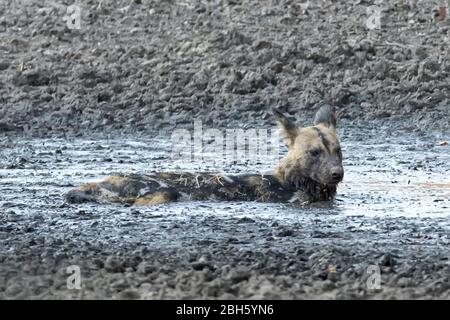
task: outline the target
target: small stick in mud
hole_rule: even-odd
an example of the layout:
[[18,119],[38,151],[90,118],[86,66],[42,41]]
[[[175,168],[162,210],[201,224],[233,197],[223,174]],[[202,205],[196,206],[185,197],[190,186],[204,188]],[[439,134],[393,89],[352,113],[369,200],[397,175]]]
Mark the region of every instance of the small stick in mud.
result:
[[123,203],[134,205],[150,205],[176,201],[205,200],[279,202],[298,202],[302,204],[318,201],[326,201],[332,199],[336,192],[337,185],[342,181],[344,173],[340,143],[336,133],[336,114],[333,107],[326,105],[320,108],[315,117],[313,126],[301,128],[277,109],[272,110],[280,129],[282,138],[288,149],[288,153],[272,174],[263,175],[259,174],[250,174],[231,176],[207,173],[151,173],[144,175],[128,175],[112,176],[101,182],[85,184],[66,193],[66,200],[71,203],[91,202],[104,203],[110,202]]

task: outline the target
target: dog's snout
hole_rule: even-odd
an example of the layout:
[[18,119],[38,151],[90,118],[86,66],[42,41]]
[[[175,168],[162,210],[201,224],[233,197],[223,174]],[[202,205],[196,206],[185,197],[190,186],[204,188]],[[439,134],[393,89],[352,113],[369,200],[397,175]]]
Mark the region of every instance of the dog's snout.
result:
[[333,180],[333,181],[340,182],[343,178],[343,169],[341,168],[336,168],[331,171],[331,176]]

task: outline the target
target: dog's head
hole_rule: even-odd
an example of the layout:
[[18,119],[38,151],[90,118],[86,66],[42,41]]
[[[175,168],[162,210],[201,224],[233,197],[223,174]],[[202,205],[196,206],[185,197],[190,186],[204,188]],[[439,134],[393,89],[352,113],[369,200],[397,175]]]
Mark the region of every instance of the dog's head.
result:
[[336,115],[333,107],[329,106],[322,106],[315,116],[314,122],[314,126],[301,128],[296,126],[294,122],[289,119],[277,109],[272,109],[281,132],[281,136],[288,149],[288,153],[279,166],[277,170],[278,176],[284,181],[298,185],[302,179],[308,178],[325,187],[335,187],[338,183],[342,181],[344,174],[342,163],[342,156],[340,142],[336,133]]

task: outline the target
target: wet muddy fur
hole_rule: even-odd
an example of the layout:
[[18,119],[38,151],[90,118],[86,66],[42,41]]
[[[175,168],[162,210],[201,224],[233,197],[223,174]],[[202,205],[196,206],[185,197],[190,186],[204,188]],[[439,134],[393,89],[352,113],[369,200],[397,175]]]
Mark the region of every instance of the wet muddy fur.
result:
[[339,142],[335,132],[336,119],[333,107],[325,106],[318,111],[314,122],[315,126],[304,128],[297,128],[294,123],[276,109],[274,113],[282,134],[283,139],[288,147],[288,153],[273,173],[268,175],[252,174],[234,176],[206,173],[151,173],[144,175],[122,175],[110,177],[103,181],[85,184],[68,192],[65,199],[71,203],[91,202],[104,203],[111,202],[135,205],[148,205],[179,201],[208,200],[237,201],[282,202],[294,202],[305,203],[330,200],[335,195],[337,185],[342,179],[343,173]]
[[297,188],[295,184],[283,183],[274,175],[251,175],[229,176],[203,173],[199,174],[152,173],[147,175],[131,175],[110,177],[102,182],[87,184],[70,191],[66,196],[67,201],[72,203],[87,202],[113,202],[136,205],[147,205],[178,201],[207,200],[240,201],[283,202],[307,202],[328,200],[336,193],[336,187],[324,187],[306,177]]

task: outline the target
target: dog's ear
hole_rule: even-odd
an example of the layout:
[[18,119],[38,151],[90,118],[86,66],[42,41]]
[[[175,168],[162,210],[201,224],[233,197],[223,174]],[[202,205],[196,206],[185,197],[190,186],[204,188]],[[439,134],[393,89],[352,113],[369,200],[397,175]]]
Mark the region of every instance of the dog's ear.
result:
[[336,113],[334,107],[333,107],[329,105],[323,105],[318,111],[315,116],[314,123],[314,125],[322,124],[332,129],[335,129],[337,120]]
[[298,130],[294,122],[292,121],[283,114],[279,109],[275,108],[272,109],[272,110],[281,133],[281,136],[285,144],[289,147],[293,144],[298,133]]

